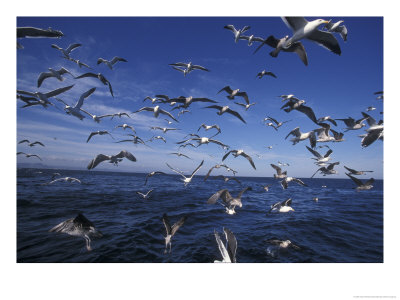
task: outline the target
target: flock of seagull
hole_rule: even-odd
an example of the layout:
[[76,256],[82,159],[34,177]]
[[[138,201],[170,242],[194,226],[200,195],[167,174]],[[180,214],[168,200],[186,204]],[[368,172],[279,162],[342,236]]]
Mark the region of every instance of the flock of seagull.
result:
[[[277,96],[284,102],[281,109],[288,113],[295,111],[306,115],[318,128],[308,132],[301,132],[299,126],[290,131],[285,138],[292,136],[291,141],[293,145],[308,140],[311,147],[306,146],[318,168],[311,177],[318,173],[326,176],[338,173],[334,168],[339,162],[329,163],[333,150],[327,145],[319,145],[318,148],[329,148],[325,154],[317,152],[317,143],[335,142],[343,142],[344,133],[333,130],[331,126],[337,126],[337,121],[342,121],[347,126],[344,131],[359,130],[366,126],[365,121],[370,126],[361,136],[361,147],[367,147],[378,140],[383,140],[383,120],[378,122],[367,113],[361,111],[362,117],[357,120],[351,117],[336,119],[326,116],[317,118],[312,108],[305,105],[306,101],[298,98],[292,94]],[[305,65],[308,65],[308,57],[301,40],[308,39],[339,55],[342,51],[334,34],[338,33],[345,42],[347,38],[347,29],[342,21],[334,22],[321,19],[309,21],[302,17],[281,17],[294,34],[278,39],[272,35],[266,38],[243,35],[250,30],[250,25],[238,30],[232,24],[223,27],[233,33],[235,43],[241,40],[247,41],[249,47],[254,43],[260,43],[255,52],[265,45],[272,47],[271,56],[276,58],[280,51],[296,53]],[[156,119],[163,114],[168,125],[179,122],[172,112],[179,109],[178,115],[189,112],[192,104],[196,102],[213,104],[203,108],[216,110],[219,116],[228,113],[246,124],[246,120],[239,113],[228,105],[218,105],[216,100],[198,97],[183,97],[171,98],[166,95],[147,96],[142,102],[149,101],[155,106],[145,106],[132,113],[151,112]],[[126,117],[130,119],[129,113],[124,112],[98,116],[83,109],[84,103],[95,91],[94,87],[83,93],[74,105],[70,104],[58,97],[75,86],[71,85],[46,92],[17,90],[17,99],[25,103],[22,108],[40,105],[46,108],[50,105],[58,108],[51,98],[64,105],[64,112],[81,120],[88,116],[98,123],[104,118]],[[232,172],[233,178],[220,175],[214,178],[221,178],[226,182],[233,179],[240,185],[240,180],[234,177],[237,172],[223,163],[229,156],[245,158],[253,169],[257,169],[252,157],[241,149],[235,149],[214,138],[222,132],[218,124],[209,125],[202,123],[196,133],[191,133],[177,143],[180,150],[169,154],[190,159],[190,157],[180,152],[181,148],[189,146],[197,148],[205,144],[213,143],[221,147],[225,152],[220,163],[213,166],[204,177],[205,182],[214,169],[224,168],[228,172]],[[85,238],[87,250],[91,250],[91,238],[103,235],[82,213],[74,218],[69,219],[52,228],[49,232],[60,232]],[[110,95],[114,97],[112,86],[102,73],[88,72],[76,77],[63,67],[58,70],[49,68],[47,72],[40,73],[37,82],[37,88],[41,86],[44,80],[53,77],[62,82],[66,74],[76,79],[89,78],[96,78],[109,88]],[[207,200],[208,204],[220,203],[224,207],[227,214],[234,216],[236,207],[242,208],[242,195],[253,188],[245,187],[234,198],[226,188],[216,192]],[[223,228],[226,243],[223,242],[218,232],[214,232],[217,245],[223,260],[214,262],[236,262],[237,239],[230,229]],[[128,151],[122,149],[119,153],[112,155],[98,154],[87,165],[87,170],[92,170],[102,163],[107,162],[116,165],[125,159],[136,163],[136,157]],[[247,92],[226,85],[216,93],[225,92],[229,101],[237,100],[236,105],[243,107],[246,111],[256,104],[250,102]],[[17,38],[38,37],[60,38],[64,34],[58,30],[27,27],[18,27]],[[281,189],[287,189],[290,183],[295,183],[301,186],[308,186],[301,180],[290,176],[281,168],[290,164],[280,162],[270,165],[274,170],[273,178],[280,180]],[[164,253],[171,252],[171,240],[181,226],[185,223],[187,216],[180,218],[172,227],[166,212],[162,218],[166,232]],[[118,141],[118,143],[128,142],[144,144],[158,140],[166,142],[165,136],[155,136],[145,141],[137,135],[134,126],[123,124],[115,127],[130,131],[130,139]],[[346,166],[347,175],[356,185],[356,191],[372,189],[373,178],[363,182],[355,177],[373,171],[358,171]],[[91,68],[80,60],[71,57],[71,53],[83,45],[76,43],[64,48],[54,44],[50,46],[60,51],[62,58],[77,64],[80,67]],[[175,70],[182,72],[185,77],[194,70],[210,72],[207,68],[191,63],[177,62],[169,65]],[[293,211],[291,198],[272,204],[267,213],[285,213]],[[171,171],[180,175],[184,186],[189,185],[195,175],[205,163],[203,159],[190,175],[186,175],[178,169],[166,163]],[[58,173],[54,173],[51,180],[43,185],[49,185],[61,182],[82,183],[78,178],[63,177]],[[276,131],[282,126],[292,120],[279,121],[268,115],[263,121],[263,125],[271,127]],[[112,71],[116,63],[129,62],[123,58],[116,56],[110,60],[98,58],[97,65],[104,64]],[[271,247],[301,249],[290,241],[270,240]],[[108,130],[90,132],[87,143],[95,136],[108,135],[115,139]],[[17,143],[29,147],[46,146],[39,141],[31,142],[25,139]],[[150,130],[160,130],[164,134],[179,128],[152,126]],[[144,187],[152,176],[168,175],[161,171],[153,171],[146,175]],[[277,77],[273,72],[264,70],[255,75],[260,79],[264,76]],[[137,191],[137,195],[144,199],[150,199],[153,190],[144,193]],[[198,134],[201,130],[214,132],[210,137],[203,137]],[[41,159],[38,155],[19,152],[16,154]],[[375,93],[377,100],[383,100],[383,91]],[[160,107],[168,105],[173,108],[169,111]],[[367,112],[375,110],[373,106],[366,108]],[[271,185],[266,185],[262,188],[267,192]],[[24,48],[18,41],[17,49]],[[320,30],[321,25],[325,26]]]

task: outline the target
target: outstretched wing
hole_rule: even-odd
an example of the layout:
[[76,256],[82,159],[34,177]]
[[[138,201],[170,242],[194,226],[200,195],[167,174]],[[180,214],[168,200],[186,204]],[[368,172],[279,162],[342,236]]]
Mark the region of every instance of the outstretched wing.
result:
[[237,245],[237,241],[234,235],[228,228],[223,228],[227,242],[228,247],[227,251],[228,251],[231,262],[236,263],[236,257]]
[[310,107],[302,105],[301,105],[295,109],[307,115],[314,123],[318,124],[318,122],[313,111]]
[[201,168],[204,162],[204,160],[202,160],[202,161],[199,165],[192,173],[190,177],[193,177],[197,171]]
[[218,93],[222,92],[220,91],[225,91],[229,94],[232,94],[233,90],[229,87],[231,86],[225,86],[225,87],[221,89]]
[[164,225],[165,226],[167,235],[170,235],[171,233],[171,228],[169,219],[166,213],[164,213],[162,218]]
[[235,116],[240,119],[240,120],[246,124],[246,122],[239,113],[235,111],[230,109],[229,107],[226,111],[226,112],[231,114]]
[[276,170],[277,174],[277,175],[281,175],[282,173],[282,171],[280,167],[275,165],[276,164],[270,164],[271,166],[272,167]]
[[164,110],[160,109],[159,112],[168,116],[174,120],[174,121],[179,122],[179,121],[172,116],[173,115],[168,112]]
[[171,235],[173,236],[184,223],[186,221],[187,217],[188,216],[183,216],[180,220],[173,225],[171,229]]
[[332,52],[339,55],[341,54],[341,50],[338,42],[336,38],[331,33],[324,31],[316,30],[307,36],[308,39],[312,40],[322,46],[326,48]]
[[88,164],[87,169],[89,169],[89,170],[94,168],[100,163],[106,160],[109,160],[110,158],[111,157],[103,154],[99,154]]
[[123,158],[124,157],[130,160],[135,162],[136,160],[136,158],[129,152],[125,150],[121,150],[123,151],[119,151],[121,152],[119,153],[114,157],[121,158]]
[[321,157],[323,156],[316,151],[307,146],[306,147],[313,155],[319,159],[323,158]]
[[242,156],[246,158],[250,163],[252,167],[256,170],[256,169],[255,165],[251,157],[247,154],[243,152],[241,155]]
[[353,180],[353,183],[354,181],[356,185],[359,186],[363,185],[362,181],[355,177],[347,173],[344,173]]
[[216,239],[219,250],[222,256],[222,262],[231,262],[230,256],[220,237],[218,233],[214,229],[214,234]]
[[222,196],[222,194],[228,191],[227,189],[223,189],[218,191],[214,194],[208,199],[207,204],[215,204],[218,199]]
[[302,28],[307,25],[308,21],[303,17],[281,17],[284,23],[294,32],[301,28]]

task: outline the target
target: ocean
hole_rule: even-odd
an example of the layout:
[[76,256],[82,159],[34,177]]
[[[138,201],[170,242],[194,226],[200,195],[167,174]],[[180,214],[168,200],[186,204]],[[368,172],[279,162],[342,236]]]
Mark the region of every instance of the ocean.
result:
[[[17,169],[17,262],[24,263],[34,262],[51,263],[59,262],[156,263],[168,262],[179,263],[211,263],[222,258],[215,239],[214,229],[222,235],[223,227],[230,228],[237,240],[237,263],[383,263],[383,180],[375,180],[373,190],[356,192],[355,185],[350,179],[301,178],[309,187],[300,186],[292,182],[287,190],[282,189],[278,180],[271,178],[237,177],[241,183],[210,177],[204,182],[204,176],[196,176],[186,188],[178,175],[157,175],[148,179],[148,184],[144,186],[146,174],[110,172],[43,169]],[[51,228],[67,219],[73,218],[80,212],[93,223],[103,236],[92,240],[92,251],[86,251],[85,239],[60,233],[48,232]],[[227,188],[234,197],[247,185],[253,189],[244,193],[242,198],[243,208],[237,207],[235,215],[228,215],[221,204],[207,204],[207,199],[218,190]],[[172,239],[172,252],[165,254],[165,228],[161,219],[164,213],[168,214],[171,225],[186,215],[187,220]],[[291,207],[296,211],[285,213],[267,213],[271,205],[292,197]],[[50,185],[41,185],[50,181],[53,172],[80,179],[82,184],[60,182]],[[271,239],[288,240],[299,247],[277,250],[266,241]],[[136,190],[145,193],[150,189],[154,189],[150,198],[145,200],[136,195]],[[267,184],[273,184],[267,193],[261,186]],[[363,181],[370,177],[360,176]],[[318,196],[318,203],[312,200]]]

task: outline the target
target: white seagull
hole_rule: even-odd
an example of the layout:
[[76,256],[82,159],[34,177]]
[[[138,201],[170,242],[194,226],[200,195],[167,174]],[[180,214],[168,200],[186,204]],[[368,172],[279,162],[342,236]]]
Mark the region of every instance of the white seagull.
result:
[[49,72],[44,72],[40,73],[38,79],[37,83],[37,87],[40,87],[43,81],[47,78],[54,77],[58,79],[59,81],[63,81],[64,79],[62,76],[62,75],[67,73],[74,77],[71,73],[71,72],[66,69],[63,67],[58,70],[55,70],[51,68],[48,68]]
[[170,223],[169,218],[165,212],[162,219],[166,230],[165,243],[165,247],[164,254],[167,253],[167,249],[169,244],[169,253],[171,253],[171,249],[172,245],[171,240],[172,238],[181,226],[183,225],[187,218],[187,216],[184,216],[178,221],[171,227]]
[[369,180],[364,183],[360,180],[359,179],[354,177],[347,173],[344,173],[354,181],[352,182],[355,182],[357,186],[355,189],[358,191],[363,190],[368,190],[372,188],[373,187],[372,183],[374,182],[374,178],[370,178]]
[[36,98],[38,98],[38,103],[46,108],[48,104],[53,105],[49,100],[49,98],[54,97],[71,89],[74,85],[70,85],[70,86],[63,87],[46,93],[38,92],[29,92],[21,90],[17,90],[17,93],[32,96]]
[[282,169],[274,164],[270,164],[272,168],[274,168],[275,169],[277,174],[273,174],[274,178],[283,179],[283,178],[287,177],[287,171],[282,172]]
[[152,107],[144,107],[132,113],[138,113],[142,111],[149,111],[154,113],[154,117],[158,118],[158,117],[160,113],[166,115],[172,119],[177,122],[179,122],[178,120],[173,117],[170,113],[162,109],[157,105],[158,106]]
[[144,199],[145,199],[145,200],[150,198],[150,194],[152,193],[153,189],[150,190],[145,194],[142,193],[137,191],[136,194],[140,196]]
[[91,132],[87,140],[87,144],[91,138],[95,135],[104,135],[108,134],[109,135],[114,139],[113,137],[108,131],[104,130],[105,131],[97,131]]
[[247,191],[248,190],[252,190],[252,188],[251,187],[247,187],[240,191],[237,197],[232,197],[228,190],[224,189],[220,190],[214,194],[208,199],[207,204],[215,204],[220,197],[223,201],[223,204],[222,204],[225,208],[227,213],[231,215],[236,213],[235,211],[235,207],[237,206],[242,207],[241,196],[242,198],[243,193]]
[[293,181],[294,182],[295,182],[300,185],[304,186],[308,186],[308,185],[304,183],[304,182],[297,178],[287,176],[287,177],[284,178],[280,183],[283,189],[287,189],[288,187],[288,183]]
[[297,144],[299,142],[304,140],[309,139],[311,147],[314,148],[315,148],[316,144],[316,137],[314,131],[307,132],[305,133],[301,133],[299,127],[297,127],[291,131],[285,138],[286,139],[290,136],[288,135],[292,135],[295,137],[290,140],[293,142],[293,145]]
[[227,228],[223,228],[225,235],[226,242],[224,246],[224,244],[221,239],[217,231],[214,230],[214,233],[218,247],[222,257],[222,261],[215,260],[214,263],[236,263],[236,259],[237,241],[233,233]]
[[245,157],[250,163],[252,167],[256,170],[255,164],[254,163],[252,159],[249,155],[244,152],[245,151],[241,149],[239,150],[232,150],[228,152],[223,156],[222,161],[224,161],[228,156],[228,155],[232,153],[232,154],[235,158],[239,156]]
[[220,115],[224,114],[225,112],[235,116],[235,117],[239,118],[242,122],[246,124],[246,122],[239,113],[229,108],[229,106],[225,106],[211,105],[204,108],[213,108],[218,110],[217,114]]
[[177,170],[176,170],[166,163],[166,164],[171,170],[180,175],[183,177],[182,181],[184,182],[184,186],[187,186],[191,181],[193,177],[199,169],[200,169],[204,162],[204,160],[202,160],[202,161],[199,165],[192,173],[190,176],[191,177],[186,177],[181,171]]
[[311,158],[317,161],[319,163],[323,163],[329,161],[331,159],[330,154],[334,151],[330,149],[329,149],[323,157],[319,152],[318,152],[312,149],[307,146],[305,147],[317,158]]
[[56,49],[59,50],[63,54],[65,58],[69,59],[70,57],[70,53],[75,49],[81,46],[82,46],[82,44],[76,43],[72,44],[71,44],[65,49],[64,49],[55,44],[52,44],[51,47]]
[[332,22],[332,20],[329,20],[328,23],[325,24],[324,29],[325,27],[328,31],[329,32],[335,32],[339,33],[344,41],[347,41],[347,37],[348,31],[345,25],[339,25],[345,21],[341,20],[335,23]]
[[114,155],[109,155],[99,154],[88,164],[87,168],[90,170],[94,168],[100,163],[104,161],[109,160],[109,163],[113,163],[114,165],[118,165],[118,163],[122,161],[123,158],[126,158],[131,161],[136,162],[136,158],[129,152],[125,150],[121,150],[118,154]]
[[123,58],[115,56],[111,61],[105,60],[107,59],[99,58],[97,61],[97,65],[101,64],[99,63],[104,63],[106,65],[112,70],[114,65],[115,64],[120,61],[125,62],[127,62],[127,60]]
[[237,42],[244,32],[250,29],[250,26],[245,26],[241,29],[237,30],[234,26],[235,25],[225,25],[224,28],[232,31],[234,35],[234,39],[236,44]]
[[[184,76],[185,76],[192,71],[197,69],[209,72],[210,71],[206,68],[199,65],[195,65],[191,63],[193,62],[186,63],[178,62],[179,63],[168,64],[171,66],[176,70],[183,72]],[[184,69],[181,69],[182,68]]]
[[317,170],[311,177],[312,179],[317,172],[321,172],[322,175],[323,173],[323,176],[335,174],[339,174],[338,173],[335,169],[334,171],[334,166],[339,164],[339,162],[334,162],[336,163],[331,163],[326,167],[322,167]]
[[270,211],[269,209],[268,213],[275,212],[285,213],[290,211],[294,211],[295,210],[291,207],[290,206],[292,202],[292,200],[293,199],[289,198],[288,199],[281,202],[278,202],[272,205],[271,206]]
[[71,177],[63,177],[65,178],[61,178],[55,179],[49,182],[44,184],[45,185],[54,184],[52,183],[59,182],[67,182],[72,183],[76,182],[80,184],[81,184],[81,181],[79,179]]
[[81,113],[81,108],[84,103],[84,100],[92,94],[96,89],[97,88],[91,88],[91,89],[82,94],[77,102],[74,107],[71,106],[66,103],[61,99],[57,98],[55,99],[63,103],[65,106],[64,111],[65,109],[66,113],[74,116],[82,120],[85,118]]
[[23,141],[22,139],[19,143],[18,141],[18,144],[27,143],[28,143],[28,146],[31,147],[35,146],[36,145],[40,145],[44,147],[45,145],[42,143],[38,141],[32,142],[32,144],[29,140],[25,139]]

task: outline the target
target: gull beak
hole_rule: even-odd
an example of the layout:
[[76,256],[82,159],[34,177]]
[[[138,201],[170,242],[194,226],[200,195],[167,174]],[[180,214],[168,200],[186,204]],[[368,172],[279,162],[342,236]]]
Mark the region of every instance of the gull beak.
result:
[[330,21],[325,20],[321,23],[325,23],[326,24],[330,22]]

